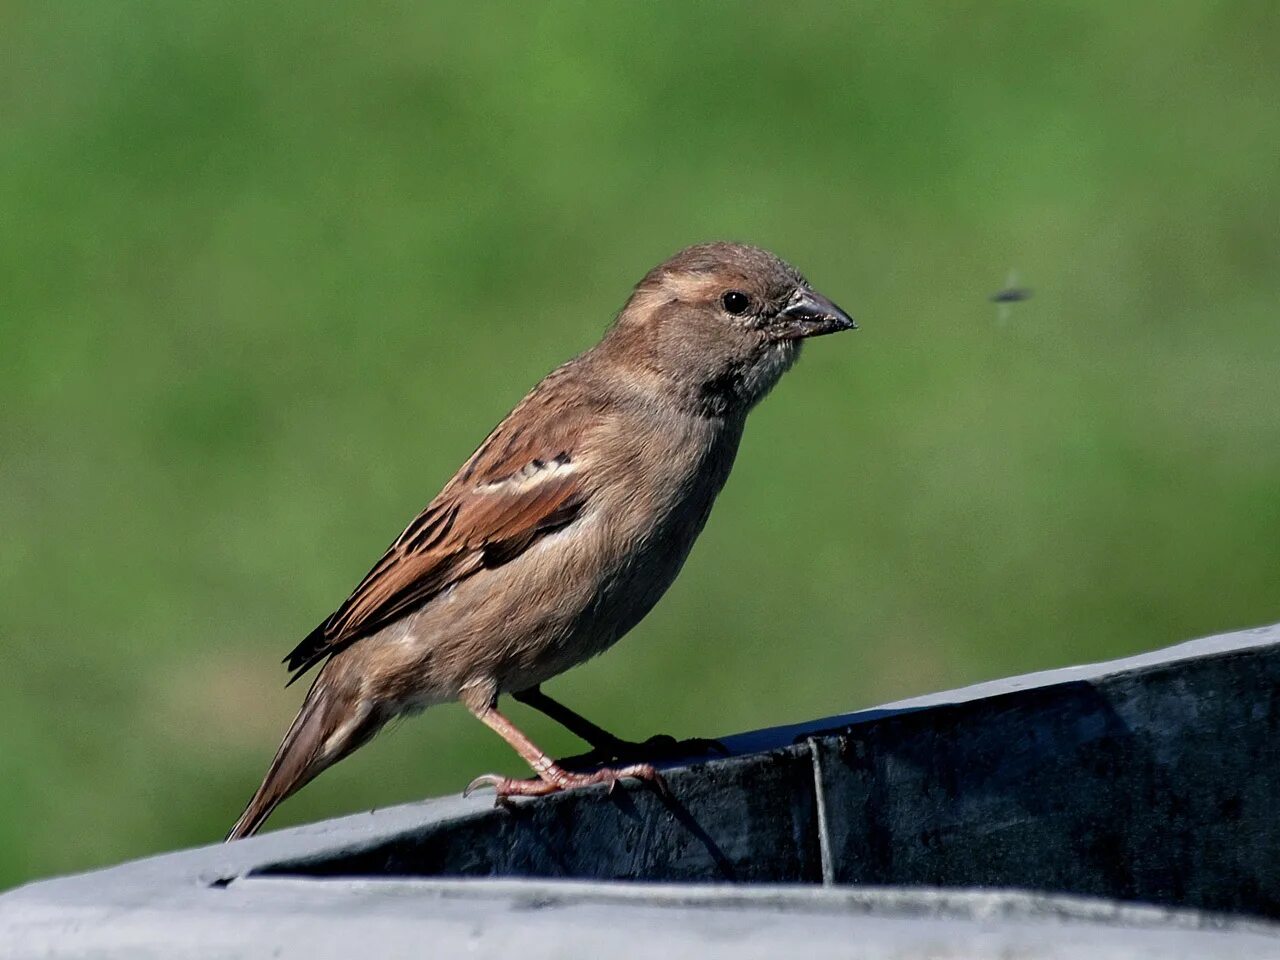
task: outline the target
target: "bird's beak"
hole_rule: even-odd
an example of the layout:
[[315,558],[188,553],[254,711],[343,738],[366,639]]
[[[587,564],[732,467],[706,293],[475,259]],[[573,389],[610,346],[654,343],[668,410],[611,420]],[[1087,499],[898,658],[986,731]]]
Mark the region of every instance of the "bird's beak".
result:
[[777,319],[776,335],[783,339],[798,339],[824,335],[857,328],[857,324],[839,307],[826,297],[812,290],[800,289],[795,292],[788,303],[779,313]]

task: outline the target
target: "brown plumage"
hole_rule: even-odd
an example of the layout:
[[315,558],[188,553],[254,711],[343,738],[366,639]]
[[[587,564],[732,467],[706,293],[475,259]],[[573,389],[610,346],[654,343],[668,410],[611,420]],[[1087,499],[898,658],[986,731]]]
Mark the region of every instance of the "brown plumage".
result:
[[795,361],[803,338],[851,328],[852,321],[784,262],[757,248],[719,242],[687,248],[645,276],[600,344],[551,373],[500,423],[442,491],[401,534],[346,601],[284,658],[295,679],[326,659],[262,784],[227,839],[253,834],[280,801],[373,736],[394,715],[457,699],[516,748],[539,776],[533,782],[482,776],[501,795],[539,793],[624,777],[657,778],[648,763],[575,775],[558,767],[495,709],[500,693],[521,694],[611,645],[646,614],[674,580],[730,471],[747,414]]

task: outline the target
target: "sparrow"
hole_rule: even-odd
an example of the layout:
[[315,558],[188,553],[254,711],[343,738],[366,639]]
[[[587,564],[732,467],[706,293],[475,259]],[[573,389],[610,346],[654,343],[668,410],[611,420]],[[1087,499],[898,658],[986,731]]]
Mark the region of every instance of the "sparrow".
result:
[[539,684],[608,649],[648,613],[676,578],[731,470],[748,414],[797,360],[803,340],[857,327],[844,311],[813,289],[794,267],[761,248],[719,241],[687,247],[644,275],[600,342],[550,373],[503,419],[440,492],[395,540],[346,600],[283,659],[294,680],[323,663],[260,786],[227,836],[228,841],[254,834],[279,803],[372,738],[392,718],[456,700],[515,749],[537,776],[529,781],[483,774],[467,790],[489,784],[499,797],[540,794],[627,778],[662,782],[650,762],[573,773],[549,757],[498,710],[499,695],[510,694],[571,727],[597,729],[540,692]]

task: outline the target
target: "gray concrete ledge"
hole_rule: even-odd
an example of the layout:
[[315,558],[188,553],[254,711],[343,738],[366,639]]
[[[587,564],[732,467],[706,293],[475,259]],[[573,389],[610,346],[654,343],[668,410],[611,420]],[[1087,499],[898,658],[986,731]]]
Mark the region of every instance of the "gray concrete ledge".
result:
[[725,956],[994,957],[1278,957],[1280,946],[1280,819],[1272,816],[1280,787],[1280,631],[1280,625],[1194,641],[1139,657],[1012,678],[813,722],[725,738],[736,756],[669,770],[670,800],[642,787],[582,791],[520,803],[514,811],[495,810],[488,799],[454,797],[411,804],[38,883],[0,895],[0,956],[309,956],[519,955],[525,957]]

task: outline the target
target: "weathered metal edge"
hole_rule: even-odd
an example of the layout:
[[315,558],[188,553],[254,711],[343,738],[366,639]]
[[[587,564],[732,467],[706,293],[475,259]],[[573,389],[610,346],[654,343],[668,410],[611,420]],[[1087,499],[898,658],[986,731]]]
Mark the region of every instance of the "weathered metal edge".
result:
[[[809,911],[798,904],[811,903],[814,909],[859,912],[859,902],[875,917],[965,918],[970,921],[1075,920],[1086,926],[1149,926],[1151,934],[1172,929],[1227,932],[1230,948],[1221,953],[1216,947],[1204,956],[1263,956],[1252,949],[1266,943],[1274,955],[1276,926],[1255,921],[1187,911],[1018,892],[842,889],[805,888],[795,891],[735,888],[729,901],[712,887],[663,886],[663,895],[651,896],[647,885],[591,884],[593,894],[579,897],[572,881],[425,880],[391,881],[239,880],[256,869],[285,860],[350,849],[409,831],[491,813],[488,800],[451,797],[400,806],[264,835],[253,840],[172,853],[86,874],[31,884],[0,896],[0,942],[55,945],[92,942],[95,929],[101,928],[105,955],[131,955],[109,951],[110,927],[136,946],[123,931],[143,915],[201,926],[244,911],[306,904],[307,923],[315,921],[311,908],[322,909],[336,897],[349,906],[367,896],[379,902],[457,897],[502,903],[505,909],[527,909],[540,903],[550,910],[589,910],[595,907],[738,910]],[[1279,624],[1185,643],[1161,651],[1110,662],[1041,672],[898,702],[845,715],[724,738],[734,753],[745,754],[791,745],[815,732],[832,732],[892,715],[1062,684],[1119,677],[1191,659],[1210,658],[1280,643]],[[414,908],[404,920],[431,921]],[[1074,916],[1072,904],[1087,904],[1086,916]],[[315,930],[333,932],[333,923],[323,922]],[[57,931],[78,933],[62,940]]]

